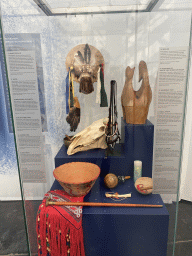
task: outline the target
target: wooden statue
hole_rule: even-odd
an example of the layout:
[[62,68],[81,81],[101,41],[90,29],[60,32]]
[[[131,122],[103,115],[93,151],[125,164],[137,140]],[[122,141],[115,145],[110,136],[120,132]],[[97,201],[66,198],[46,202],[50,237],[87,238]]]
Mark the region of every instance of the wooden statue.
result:
[[142,79],[142,84],[139,90],[135,91],[133,88],[132,82],[135,68],[131,68],[128,66],[125,73],[126,77],[125,84],[122,93],[121,97],[121,101],[123,112],[123,119],[126,120],[126,123],[133,124],[145,124],[147,118],[149,107],[152,97],[152,93],[149,82],[148,72],[146,63],[144,61],[140,61],[139,66],[139,83]]

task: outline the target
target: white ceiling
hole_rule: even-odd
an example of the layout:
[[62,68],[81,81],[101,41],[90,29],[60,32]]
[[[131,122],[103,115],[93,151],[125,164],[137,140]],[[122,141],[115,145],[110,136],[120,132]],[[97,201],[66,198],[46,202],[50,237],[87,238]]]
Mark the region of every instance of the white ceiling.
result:
[[[146,9],[149,4],[154,2],[155,6],[152,11],[185,10],[192,10],[192,0],[70,0],[72,1],[66,0],[42,0],[39,2],[44,4],[42,5],[48,8],[52,14],[74,13],[95,12],[104,12],[110,11],[114,12],[119,11],[134,11],[136,10],[141,11]],[[46,15],[37,4],[40,0],[0,0],[2,14],[9,15]]]
[[0,0],[0,4],[1,10],[2,15],[13,16],[18,16],[23,15],[21,16],[34,15],[45,15],[43,12],[36,4],[33,0]]
[[68,1],[70,0],[44,0],[51,8],[52,9],[67,8],[72,7],[70,8],[76,7],[74,8],[85,7],[97,7],[116,6],[127,6],[132,8],[136,6],[141,6],[146,7],[151,0],[122,0],[120,1],[114,0],[74,0]]
[[70,13],[93,12],[114,11],[130,11],[141,10],[145,10],[151,0],[122,0],[120,1],[114,0],[70,0],[72,1],[67,0],[43,0],[49,8],[50,9],[52,13]]
[[72,13],[90,12],[119,11],[137,11],[135,10],[141,11],[146,10],[149,5],[154,5],[154,9],[151,11],[157,11],[180,10],[188,10],[192,9],[192,0],[118,0],[70,0],[42,0],[49,8],[53,14]]

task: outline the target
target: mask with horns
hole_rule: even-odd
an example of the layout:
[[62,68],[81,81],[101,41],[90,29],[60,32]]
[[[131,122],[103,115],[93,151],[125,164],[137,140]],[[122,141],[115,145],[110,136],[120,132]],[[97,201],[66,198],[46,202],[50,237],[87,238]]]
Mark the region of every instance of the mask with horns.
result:
[[104,59],[102,55],[99,50],[92,46],[87,44],[82,44],[73,48],[68,54],[66,58],[66,66],[67,70],[71,69],[73,74],[74,81],[80,83],[79,92],[81,92],[85,94],[89,94],[94,91],[93,83],[97,81],[97,73],[100,67],[104,65]]

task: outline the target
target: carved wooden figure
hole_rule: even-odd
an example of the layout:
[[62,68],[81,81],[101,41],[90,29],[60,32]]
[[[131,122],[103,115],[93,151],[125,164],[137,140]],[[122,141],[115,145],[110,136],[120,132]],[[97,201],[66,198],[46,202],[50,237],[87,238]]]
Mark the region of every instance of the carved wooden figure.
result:
[[139,66],[139,83],[142,79],[142,83],[140,88],[137,92],[133,88],[132,82],[135,68],[131,68],[128,66],[125,73],[126,77],[125,84],[122,93],[121,97],[121,101],[123,112],[123,119],[126,120],[126,123],[133,124],[145,124],[147,117],[150,103],[151,103],[152,96],[152,92],[150,87],[149,80],[148,72],[146,63],[144,61],[140,61]]

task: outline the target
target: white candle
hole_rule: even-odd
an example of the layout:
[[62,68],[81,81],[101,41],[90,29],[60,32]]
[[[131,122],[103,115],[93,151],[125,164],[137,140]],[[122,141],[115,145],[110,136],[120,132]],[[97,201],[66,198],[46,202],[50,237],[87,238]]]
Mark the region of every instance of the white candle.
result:
[[134,181],[135,183],[137,179],[141,177],[142,177],[142,161],[138,160],[135,160],[134,163]]

